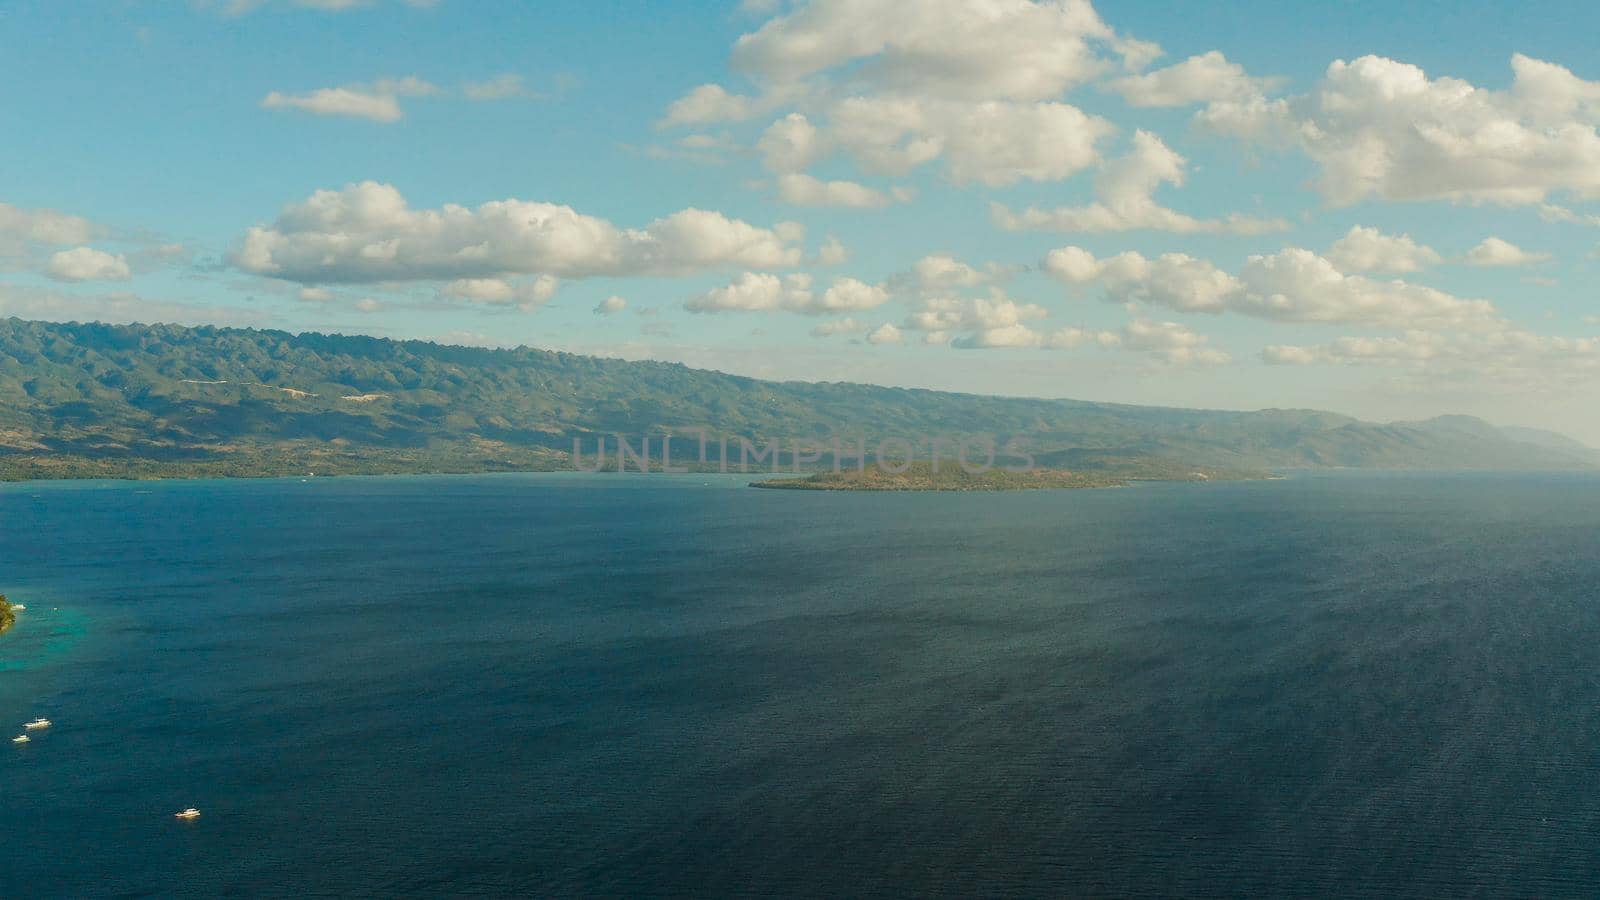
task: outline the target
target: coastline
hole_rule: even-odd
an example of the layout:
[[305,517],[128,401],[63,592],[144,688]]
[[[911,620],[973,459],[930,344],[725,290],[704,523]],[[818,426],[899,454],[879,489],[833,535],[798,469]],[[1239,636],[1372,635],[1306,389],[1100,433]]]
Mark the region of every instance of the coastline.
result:
[[0,595],[0,635],[6,633],[15,623],[15,614],[12,605],[4,595]]
[[946,460],[937,462],[914,462],[895,467],[879,466],[837,470],[825,470],[801,477],[767,478],[750,482],[751,487],[777,490],[863,492],[999,492],[1049,490],[1078,490],[1126,487],[1135,482],[1204,483],[1250,480],[1269,478],[1271,474],[1169,464],[1157,467],[1150,464],[1083,469],[1040,467],[1015,470],[991,467],[979,470],[967,468],[955,462]]

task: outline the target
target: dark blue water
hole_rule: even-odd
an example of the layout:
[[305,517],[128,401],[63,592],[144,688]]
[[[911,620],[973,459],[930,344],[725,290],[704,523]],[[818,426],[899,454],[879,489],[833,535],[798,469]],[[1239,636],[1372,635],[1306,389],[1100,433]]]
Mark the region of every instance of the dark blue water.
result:
[[[40,714],[57,724],[25,746],[0,743],[0,896],[673,894],[1226,895],[1319,893],[1593,895],[1600,866],[1600,479],[1568,476],[1315,476],[1279,482],[982,495],[815,494],[748,490],[728,478],[560,476],[0,486],[0,589],[31,607],[0,644],[0,737]],[[204,817],[182,824],[171,813],[193,804]]]

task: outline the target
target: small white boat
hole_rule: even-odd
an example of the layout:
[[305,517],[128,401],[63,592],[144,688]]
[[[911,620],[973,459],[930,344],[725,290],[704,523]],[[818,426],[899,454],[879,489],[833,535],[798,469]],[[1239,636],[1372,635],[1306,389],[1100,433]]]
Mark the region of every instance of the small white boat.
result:
[[53,722],[45,718],[40,718],[28,723],[24,726],[26,730],[35,730],[50,728]]
[[179,819],[190,820],[198,818],[201,814],[199,810],[195,808],[188,808],[175,814],[175,817]]
[[20,735],[13,738],[11,743],[18,744],[24,744],[30,742],[31,738],[26,735]]
[[11,609],[15,612],[26,611],[27,607],[22,604],[12,604]]

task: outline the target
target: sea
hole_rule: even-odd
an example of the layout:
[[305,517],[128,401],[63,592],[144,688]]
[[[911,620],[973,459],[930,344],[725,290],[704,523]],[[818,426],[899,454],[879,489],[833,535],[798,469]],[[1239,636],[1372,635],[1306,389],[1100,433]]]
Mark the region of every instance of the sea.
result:
[[[835,493],[750,490],[740,476],[579,474],[11,484],[0,486],[0,591],[27,606],[0,649],[0,897],[351,896],[1595,896],[1600,881],[1600,477],[1577,475],[1333,473],[1266,481],[1007,493]],[[24,745],[9,742],[35,716],[53,720]]]

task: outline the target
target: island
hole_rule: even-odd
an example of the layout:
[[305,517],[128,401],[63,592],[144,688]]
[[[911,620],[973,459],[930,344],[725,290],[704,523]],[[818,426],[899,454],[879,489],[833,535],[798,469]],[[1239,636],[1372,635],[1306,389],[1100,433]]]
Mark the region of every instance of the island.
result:
[[0,634],[2,634],[15,624],[15,613],[10,603],[5,595],[0,595]]
[[1032,467],[1090,476],[1043,474],[1028,480],[979,478],[969,489],[1102,486],[1136,480],[1192,480],[1215,467],[1260,471],[1327,468],[1600,471],[1600,451],[1554,432],[1500,428],[1470,417],[1445,416],[1418,422],[1370,423],[1335,413],[1301,409],[1238,411],[1146,407],[1078,400],[976,395],[838,382],[768,381],[669,363],[582,356],[533,348],[489,349],[360,336],[227,328],[46,322],[0,318],[0,480],[123,478],[134,479],[525,472],[618,469],[620,446],[648,447],[653,470],[664,467],[669,433],[675,470],[703,457],[717,472],[752,448],[767,467],[793,470],[797,445],[840,447],[833,455],[874,458],[886,444],[910,443],[909,455],[924,461],[949,452],[938,447],[1015,446],[1032,455]]
[[1180,472],[1151,472],[1131,468],[1088,471],[1041,467],[1014,471],[999,467],[970,471],[953,461],[918,461],[905,465],[872,465],[825,471],[802,477],[778,477],[751,482],[750,486],[764,489],[845,491],[1000,491],[1121,487],[1135,481],[1186,481],[1201,482],[1248,479],[1261,476],[1254,473],[1197,469]]

